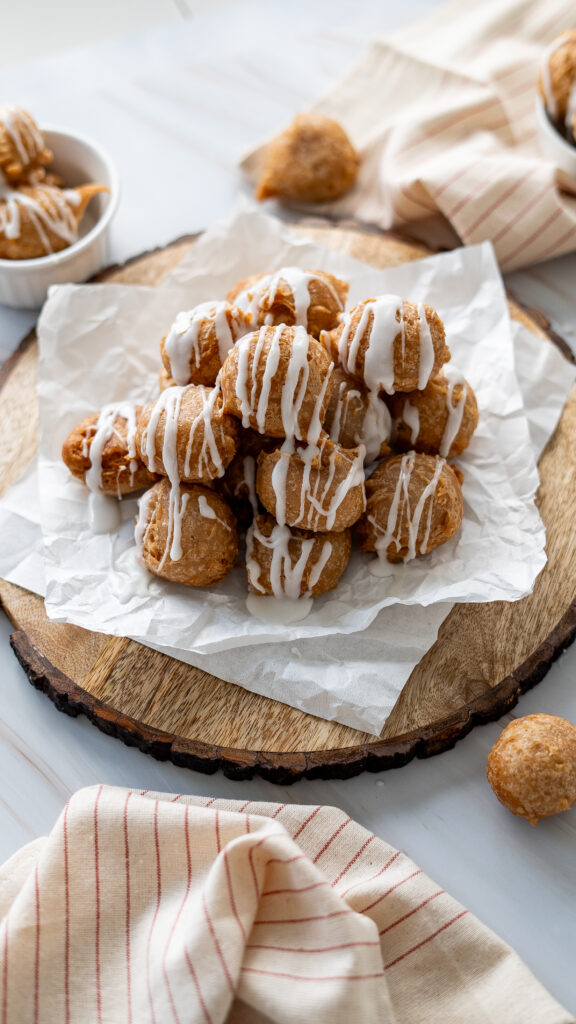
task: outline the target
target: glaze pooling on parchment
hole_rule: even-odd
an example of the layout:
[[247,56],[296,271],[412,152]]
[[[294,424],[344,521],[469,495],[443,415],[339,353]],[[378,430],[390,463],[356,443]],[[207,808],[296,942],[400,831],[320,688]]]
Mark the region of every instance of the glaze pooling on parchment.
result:
[[[141,449],[142,460],[151,472],[159,471],[163,466],[170,485],[168,511],[168,529],[166,543],[158,569],[162,569],[169,555],[171,561],[181,560],[183,553],[181,543],[182,519],[191,495],[182,490],[178,456],[178,428],[183,395],[187,389],[179,385],[163,390],[152,409],[142,436]],[[220,393],[219,385],[212,389],[202,388],[202,409],[198,416],[191,421],[184,460],[184,476],[189,477],[192,447],[198,428],[203,428],[202,443],[199,459],[199,467],[216,468],[215,476],[223,476],[224,466],[215,438],[211,417]],[[147,519],[150,504],[142,499],[139,505],[139,515],[135,534],[137,547],[141,552],[150,523]],[[164,417],[162,447],[161,452],[157,453],[156,436],[163,413]],[[159,453],[162,466],[156,462]]]
[[[402,457],[400,469],[386,524],[384,531],[373,516],[368,516],[376,534],[375,546],[379,559],[384,560],[390,545],[394,545],[397,553],[405,546],[401,543],[400,534],[406,523],[408,527],[408,550],[403,559],[404,563],[426,552],[430,536],[434,499],[441,474],[446,463],[444,459],[436,456],[436,466],[432,477],[422,491],[414,508],[411,507],[409,486],[416,459],[416,453],[412,451]],[[421,523],[425,515],[425,529],[419,545],[418,538]]]

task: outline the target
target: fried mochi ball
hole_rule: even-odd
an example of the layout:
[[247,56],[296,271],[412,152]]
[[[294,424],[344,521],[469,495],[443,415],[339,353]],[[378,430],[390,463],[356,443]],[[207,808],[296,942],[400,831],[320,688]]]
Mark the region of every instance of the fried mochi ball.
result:
[[364,471],[364,449],[347,450],[324,437],[318,445],[298,446],[289,445],[259,456],[256,480],[257,493],[264,507],[281,523],[317,532],[340,532],[355,523],[363,513],[365,506]]
[[367,500],[366,511],[355,527],[363,551],[376,552],[390,562],[407,561],[419,555],[425,554],[447,542],[460,528],[463,516],[463,503],[461,487],[457,472],[440,457],[421,454],[412,451],[405,455],[389,458],[380,464],[366,483]]
[[504,729],[488,755],[487,766],[488,781],[500,802],[515,815],[526,818],[532,825],[537,825],[539,819],[568,810],[576,801],[576,727],[561,717],[545,714],[533,714],[514,720]]
[[291,201],[313,203],[334,200],[349,190],[357,176],[359,157],[345,131],[337,121],[319,114],[304,113],[297,116],[288,128],[271,141],[267,148],[260,177],[256,190],[256,197],[260,200],[275,198]]
[[368,466],[377,459],[385,456],[390,452],[389,441],[392,429],[391,415],[387,405],[380,397],[349,377],[341,367],[336,366],[333,375],[332,390],[323,425],[331,440],[345,448],[353,448],[363,443],[366,450],[365,462]]
[[135,534],[142,559],[149,571],[170,581],[190,586],[209,586],[220,582],[234,565],[238,551],[238,538],[235,519],[225,500],[212,489],[198,484],[193,485],[181,484],[172,488],[168,480],[163,479],[146,492],[140,502]]
[[79,227],[89,202],[96,194],[109,191],[106,185],[88,184],[69,189],[62,189],[42,183],[34,185],[20,185],[7,200],[0,197],[0,258],[13,260],[38,258],[62,250],[77,240]]
[[331,383],[331,365],[329,356],[320,344],[302,326],[290,327],[280,325],[262,328],[241,338],[229,353],[222,368],[220,379],[224,401],[223,408],[224,412],[241,419],[244,427],[250,427],[262,434],[275,437],[295,437],[306,441],[310,432],[318,436],[330,395]]
[[28,112],[15,105],[7,104],[0,107],[0,168],[6,180],[12,184],[22,183],[28,180],[30,173],[48,165],[52,159],[52,153],[47,148],[42,134],[37,124]]
[[161,342],[161,357],[167,376],[172,378],[175,384],[182,386],[191,383],[212,386],[229,351],[239,337],[250,329],[243,312],[226,302],[207,302],[178,314],[172,326]]
[[374,299],[368,299],[341,315],[339,326],[331,332],[323,334],[321,339],[334,361],[342,367],[347,374],[373,392],[383,391],[389,394],[398,391],[412,391],[425,388],[431,376],[435,375],[451,355],[445,343],[444,327],[436,311],[428,305],[407,302],[394,295],[385,295]]
[[240,431],[239,448],[231,463],[227,467],[223,476],[216,481],[217,489],[229,503],[241,526],[248,526],[259,509],[258,499],[256,491],[256,475],[258,455],[262,452],[270,451],[278,447],[279,440],[261,435],[250,429]]
[[388,398],[388,404],[393,420],[394,444],[401,450],[414,450],[428,454],[438,454],[446,458],[456,457],[468,447],[478,423],[479,414],[475,395],[470,385],[451,364],[447,364],[440,373],[431,379],[425,389],[407,394],[398,392]]
[[349,560],[351,549],[351,535],[349,529],[336,533],[318,534],[296,528],[279,525],[271,515],[257,515],[247,534],[246,542],[247,546],[246,560],[249,589],[255,594],[296,600],[301,597],[315,597],[336,588]]
[[551,120],[566,127],[574,135],[576,115],[576,30],[570,30],[557,37],[547,49],[541,66],[539,78],[539,90]]
[[242,280],[228,293],[227,300],[241,309],[250,322],[252,331],[259,326],[283,324],[304,326],[312,336],[319,337],[321,332],[336,327],[340,315],[344,308],[349,287],[347,283],[327,272],[319,270],[304,270],[299,267],[286,266],[273,273],[261,273]]
[[149,487],[156,479],[156,475],[148,470],[137,454],[135,443],[136,421],[142,407],[129,403],[106,406],[102,411],[87,418],[77,425],[65,440],[62,449],[62,459],[74,477],[78,478],[92,490],[119,497]]
[[166,388],[155,403],[144,407],[139,417],[136,435],[136,447],[141,459],[151,472],[188,482],[206,483],[221,475],[234,456],[238,446],[239,426],[236,420],[223,411],[221,394],[217,388],[209,388],[198,385]]

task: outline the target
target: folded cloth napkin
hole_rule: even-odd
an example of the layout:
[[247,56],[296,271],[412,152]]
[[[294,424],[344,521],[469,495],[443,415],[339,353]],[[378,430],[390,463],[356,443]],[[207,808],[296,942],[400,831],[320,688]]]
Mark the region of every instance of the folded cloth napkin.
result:
[[[435,247],[492,240],[501,268],[508,270],[566,253],[576,248],[576,198],[559,187],[574,188],[539,150],[536,111],[538,69],[546,46],[562,31],[576,27],[576,9],[565,0],[459,0],[416,26],[375,42],[356,68],[312,109],[340,120],[361,152],[362,164],[356,188],[337,203],[317,208],[332,215],[352,216],[388,229],[402,227]],[[246,157],[244,165],[251,179],[257,178],[264,147]]]
[[203,799],[97,786],[79,791],[68,804],[50,836],[27,846],[0,870],[0,1020],[5,1024],[96,1024],[100,1022],[210,1024],[295,1024],[304,1020],[330,1024],[357,1022],[504,1024],[566,1024],[573,1019],[543,989],[513,951],[419,870],[408,858],[356,824],[339,809]]

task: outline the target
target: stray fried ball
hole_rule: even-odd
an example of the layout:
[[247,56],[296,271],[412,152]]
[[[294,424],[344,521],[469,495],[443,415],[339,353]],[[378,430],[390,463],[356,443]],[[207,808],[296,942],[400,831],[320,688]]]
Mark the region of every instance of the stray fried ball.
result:
[[310,203],[322,202],[337,199],[350,189],[356,177],[359,164],[359,157],[342,126],[335,120],[318,114],[306,113],[297,116],[287,129],[270,142],[266,154],[262,173],[256,189],[256,197],[260,200],[275,198],[291,201]]
[[488,781],[501,803],[514,814],[525,818],[534,826],[542,818],[568,810],[576,801],[576,727],[561,717],[545,714],[533,714],[515,720],[506,726],[488,755],[487,768]]

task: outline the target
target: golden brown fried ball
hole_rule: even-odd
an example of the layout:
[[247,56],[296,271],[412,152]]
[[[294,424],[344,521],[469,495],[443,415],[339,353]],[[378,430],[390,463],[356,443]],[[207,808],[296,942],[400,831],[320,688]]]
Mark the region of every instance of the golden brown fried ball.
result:
[[318,337],[321,332],[330,330],[337,325],[340,313],[344,310],[349,285],[325,270],[304,270],[298,267],[286,266],[273,273],[254,275],[239,282],[228,293],[227,300],[242,309],[251,324],[252,331],[259,326],[284,324],[305,326],[311,336]]
[[342,315],[340,325],[330,333],[322,335],[322,341],[334,360],[352,377],[374,392],[412,391],[424,388],[430,379],[451,356],[445,341],[444,327],[436,311],[431,306],[404,301],[393,295],[385,295],[374,299],[367,299]]
[[71,189],[62,189],[43,184],[35,185],[21,185],[7,198],[0,198],[0,258],[13,260],[38,258],[62,250],[77,240],[79,227],[89,202],[97,193],[110,191],[105,185],[87,184]]
[[367,465],[389,453],[390,449],[388,443],[391,433],[391,417],[387,405],[377,394],[370,392],[361,384],[354,380],[340,367],[336,366],[334,370],[331,396],[324,420],[324,428],[332,440],[345,448],[353,448],[360,444],[364,444],[366,451],[365,461]]
[[0,107],[0,169],[7,181],[13,184],[27,181],[32,171],[42,168],[52,161],[52,153],[47,148],[42,134],[37,124],[28,112],[15,105],[7,104]]
[[256,193],[257,199],[278,198],[291,201],[310,203],[322,202],[336,199],[349,190],[358,174],[359,158],[346,133],[338,122],[326,116],[310,113],[304,113],[297,116],[289,127],[269,143]]
[[217,489],[229,503],[241,525],[246,526],[252,521],[253,515],[258,513],[259,507],[256,489],[256,474],[258,455],[263,451],[270,451],[278,446],[279,442],[278,438],[270,438],[248,429],[240,431],[239,447],[236,455],[226,469],[225,473],[217,482]]
[[[136,419],[141,411],[141,406],[133,406],[129,417],[120,414],[104,417],[99,413],[90,416],[77,425],[64,442],[62,449],[62,458],[72,475],[88,485],[93,490],[118,497],[149,487],[158,478],[148,470],[136,453],[134,433]],[[96,448],[91,449],[96,440]]]
[[394,456],[381,463],[366,483],[367,503],[365,512],[356,527],[362,551],[374,551],[392,563],[410,559],[429,552],[451,539],[461,526],[463,515],[463,502],[460,482],[455,472],[442,458],[412,452],[402,456]]
[[487,768],[488,781],[501,803],[514,814],[525,818],[534,826],[542,818],[567,810],[576,802],[576,727],[561,717],[545,714],[533,714],[517,719],[506,726],[488,755]]
[[136,435],[136,446],[142,460],[152,472],[173,478],[176,472],[181,481],[206,483],[222,474],[234,456],[238,446],[239,426],[234,418],[224,413],[220,391],[195,384],[184,387],[168,388],[162,392],[156,403],[145,406],[140,414]]
[[161,341],[161,358],[167,374],[172,377],[175,383],[182,386],[191,383],[213,386],[229,349],[241,335],[247,333],[250,328],[242,311],[225,302],[207,302],[178,314],[171,328]]
[[168,480],[162,479],[141,498],[136,528],[136,538],[145,566],[153,573],[171,581],[189,586],[209,586],[220,582],[234,565],[238,550],[238,537],[234,516],[224,499],[212,489],[197,484],[191,485],[181,484],[173,489]]
[[351,549],[351,535],[349,530],[336,533],[315,534],[304,530],[278,525],[271,515],[257,515],[247,534],[247,568],[249,589],[256,594],[295,599],[302,597],[315,597],[336,588],[349,560]]
[[439,454],[445,458],[453,458],[462,453],[469,445],[478,422],[478,408],[473,390],[469,383],[448,364],[446,368],[430,380],[425,389],[407,394],[398,392],[388,398],[388,403],[393,420],[394,443],[402,451],[413,449],[430,455]]
[[257,493],[263,505],[279,522],[315,532],[340,532],[355,523],[363,513],[365,506],[363,455],[362,449],[347,450],[324,437],[318,445],[281,448],[259,455],[256,482]]
[[539,77],[539,90],[551,120],[569,129],[573,135],[576,116],[576,96],[573,92],[576,80],[576,29],[561,33],[546,50]]
[[300,326],[290,327],[280,325],[265,327],[241,338],[229,353],[222,368],[220,379],[224,401],[223,411],[242,420],[244,426],[273,437],[295,436],[305,441],[311,431],[318,435],[330,396],[331,382],[331,366],[329,357],[321,345]]

